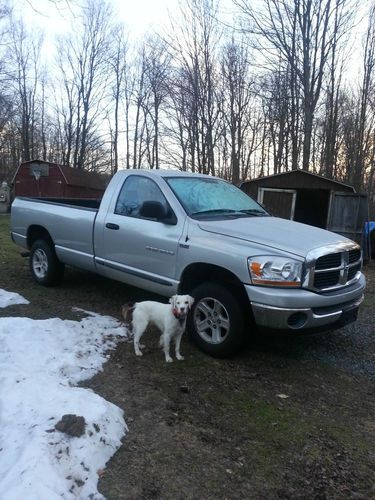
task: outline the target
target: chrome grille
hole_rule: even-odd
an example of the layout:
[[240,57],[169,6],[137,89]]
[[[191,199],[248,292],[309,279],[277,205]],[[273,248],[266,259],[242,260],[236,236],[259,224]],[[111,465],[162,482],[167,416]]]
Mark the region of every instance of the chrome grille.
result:
[[352,280],[355,276],[361,269],[361,264],[357,264],[350,268],[349,267],[348,276],[348,281]]
[[361,260],[361,250],[359,249],[354,249],[356,250],[351,250],[347,253],[349,253],[349,264],[351,264]]
[[314,287],[318,289],[323,289],[337,285],[339,283],[340,275],[340,271],[338,270],[336,271],[330,271],[323,273],[315,274],[314,283]]
[[331,246],[314,250],[307,256],[306,277],[304,282],[304,286],[315,291],[326,291],[343,287],[355,282],[359,279],[359,272],[362,266],[362,255],[360,247],[354,243],[342,243],[336,246]]
[[317,270],[324,269],[328,269],[338,267],[341,265],[341,253],[335,253],[326,255],[320,257],[316,260],[315,269]]

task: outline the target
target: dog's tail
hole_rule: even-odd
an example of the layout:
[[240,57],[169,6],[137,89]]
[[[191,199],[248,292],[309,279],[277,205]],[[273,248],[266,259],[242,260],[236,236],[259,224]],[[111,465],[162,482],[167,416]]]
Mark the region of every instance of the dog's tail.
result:
[[123,305],[121,310],[125,323],[126,327],[131,331],[133,315],[133,312],[136,304],[132,302]]

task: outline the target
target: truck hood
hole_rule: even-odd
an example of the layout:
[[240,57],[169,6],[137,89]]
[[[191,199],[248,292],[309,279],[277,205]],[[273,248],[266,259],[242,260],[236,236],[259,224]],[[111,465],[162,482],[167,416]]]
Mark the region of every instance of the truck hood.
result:
[[222,235],[258,244],[297,255],[304,258],[310,250],[327,245],[338,244],[349,240],[342,236],[332,232],[312,226],[280,218],[272,217],[252,217],[216,221],[199,221],[198,224],[201,229],[208,232]]

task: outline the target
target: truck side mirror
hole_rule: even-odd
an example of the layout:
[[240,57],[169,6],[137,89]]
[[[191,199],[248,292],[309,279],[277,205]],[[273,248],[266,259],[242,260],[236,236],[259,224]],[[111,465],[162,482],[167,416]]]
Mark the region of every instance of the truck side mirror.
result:
[[161,202],[157,201],[144,201],[140,208],[139,215],[142,217],[155,220],[166,224],[175,225],[177,222],[175,215],[170,213]]

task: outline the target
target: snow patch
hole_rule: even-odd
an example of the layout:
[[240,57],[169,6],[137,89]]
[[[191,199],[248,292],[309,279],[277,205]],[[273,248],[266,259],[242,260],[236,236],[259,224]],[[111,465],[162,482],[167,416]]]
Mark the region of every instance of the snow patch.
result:
[[4,308],[7,307],[11,305],[24,304],[29,304],[29,301],[27,300],[17,293],[11,292],[6,291],[2,289],[0,289],[0,308]]
[[[8,317],[0,318],[0,419],[1,423],[0,466],[0,496],[2,500],[18,500],[25,497],[29,500],[86,499],[103,499],[97,490],[98,474],[118,448],[127,429],[122,410],[90,390],[74,386],[79,382],[88,379],[101,370],[108,357],[107,351],[115,347],[120,338],[125,336],[125,330],[118,321],[110,317],[91,314],[80,321],[63,320],[56,318],[42,320]],[[72,437],[55,429],[55,425],[65,413],[84,417],[86,423],[84,436]],[[9,292],[0,291],[0,301],[5,298]]]

